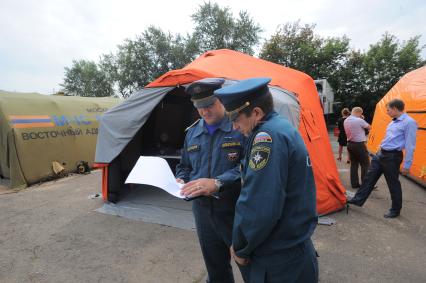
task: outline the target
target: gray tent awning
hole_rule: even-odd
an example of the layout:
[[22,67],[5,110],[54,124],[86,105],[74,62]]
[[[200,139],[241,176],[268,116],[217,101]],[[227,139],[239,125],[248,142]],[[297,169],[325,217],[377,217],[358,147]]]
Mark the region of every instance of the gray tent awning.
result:
[[139,129],[144,125],[153,109],[163,98],[166,94],[175,87],[162,87],[160,88],[145,88],[135,93],[125,101],[113,108],[105,112],[100,121],[96,150],[95,162],[100,163],[110,163],[113,159],[119,155],[124,148],[132,139]]

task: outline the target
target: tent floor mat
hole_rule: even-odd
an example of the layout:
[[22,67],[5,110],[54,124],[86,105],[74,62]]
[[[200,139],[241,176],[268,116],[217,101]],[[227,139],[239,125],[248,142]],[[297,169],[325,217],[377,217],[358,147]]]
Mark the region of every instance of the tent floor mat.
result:
[[113,203],[104,203],[103,206],[95,211],[106,214],[114,215],[129,219],[164,225],[187,230],[195,230],[195,225],[192,213],[191,203],[178,198],[174,197],[160,189],[156,188],[138,185],[126,190],[122,193],[120,201],[115,204]]

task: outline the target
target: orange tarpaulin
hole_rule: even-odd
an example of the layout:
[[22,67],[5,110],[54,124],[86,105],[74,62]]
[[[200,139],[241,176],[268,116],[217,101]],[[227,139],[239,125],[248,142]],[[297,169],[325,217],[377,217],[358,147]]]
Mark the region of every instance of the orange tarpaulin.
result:
[[386,104],[391,100],[397,98],[403,100],[405,104],[405,111],[417,122],[418,126],[416,137],[416,146],[413,159],[413,163],[410,172],[410,176],[426,185],[426,66],[408,73],[401,78],[397,84],[377,103],[367,146],[369,151],[375,153],[378,151],[381,142],[385,135],[387,125],[390,123],[391,119],[386,113]]
[[168,72],[151,83],[146,87],[160,87],[186,84],[193,81],[209,77],[220,77],[233,80],[239,80],[256,77],[268,77],[272,78],[270,85],[277,86],[295,93],[298,97],[301,108],[301,118],[299,130],[307,147],[311,158],[317,190],[317,209],[320,214],[326,214],[341,209],[346,201],[345,190],[340,181],[329,139],[317,91],[313,79],[305,73],[234,51],[224,49],[207,52],[188,65],[181,69]]

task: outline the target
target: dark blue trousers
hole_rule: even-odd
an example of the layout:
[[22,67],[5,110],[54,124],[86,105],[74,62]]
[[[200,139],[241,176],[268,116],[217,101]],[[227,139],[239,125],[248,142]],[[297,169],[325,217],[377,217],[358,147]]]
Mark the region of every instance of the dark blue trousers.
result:
[[[226,203],[220,203],[220,200],[204,198],[193,200],[192,208],[196,225],[197,233],[208,275],[207,283],[231,283],[235,282],[231,265],[230,247],[232,242],[232,231],[234,216],[234,206],[230,206]],[[248,266],[239,267],[243,278],[247,283]]]
[[404,156],[401,151],[381,151],[372,158],[371,165],[361,186],[352,200],[362,206],[368,198],[374,188],[375,185],[382,174],[384,175],[388,186],[392,201],[391,212],[400,212],[402,205],[402,194],[401,185],[399,179],[399,169]]
[[311,239],[309,239],[293,247],[273,254],[259,256],[253,255],[250,260],[250,283],[314,283],[318,282],[318,263],[315,249],[314,248]]

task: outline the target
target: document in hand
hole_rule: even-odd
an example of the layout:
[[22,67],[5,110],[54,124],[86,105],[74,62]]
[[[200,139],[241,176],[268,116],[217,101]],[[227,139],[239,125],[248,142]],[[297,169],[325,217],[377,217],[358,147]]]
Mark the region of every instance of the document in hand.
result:
[[144,184],[154,186],[162,189],[174,196],[179,198],[183,198],[185,197],[180,195],[180,190],[183,185],[177,182],[166,160],[162,158],[158,157],[145,156],[141,156],[130,173],[125,182],[126,183]]

